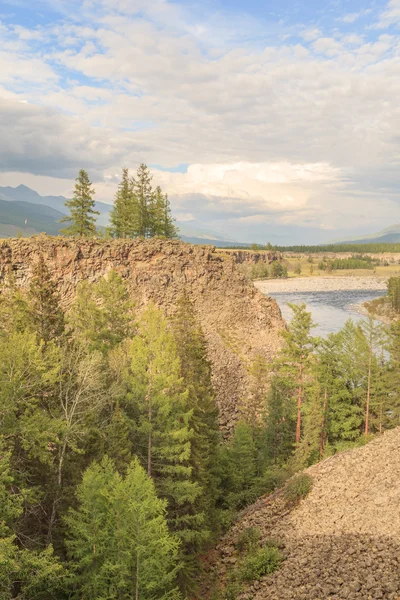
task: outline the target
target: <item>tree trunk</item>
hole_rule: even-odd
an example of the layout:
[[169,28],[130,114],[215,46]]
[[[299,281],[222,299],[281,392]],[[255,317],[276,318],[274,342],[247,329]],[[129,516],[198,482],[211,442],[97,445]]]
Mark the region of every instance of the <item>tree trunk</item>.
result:
[[148,448],[147,473],[149,477],[151,477],[152,469],[152,407],[151,394],[148,394],[147,401],[148,399],[148,419],[149,423],[148,444]]
[[301,434],[301,411],[303,400],[303,366],[300,362],[299,369],[299,375],[298,382],[299,386],[298,389],[297,412],[296,438],[296,444],[300,444]]
[[326,421],[327,399],[327,391],[325,388],[324,399],[324,403],[322,419],[321,431],[320,444],[320,452],[319,457],[321,461],[323,454],[325,446],[325,427]]
[[62,447],[60,451],[58,468],[57,483],[57,488],[55,497],[52,506],[52,510],[50,518],[48,531],[47,538],[47,546],[52,542],[52,532],[56,518],[57,510],[57,505],[60,499],[61,494],[62,480],[62,473],[63,465],[67,444],[67,440],[64,440]]
[[372,358],[372,349],[371,347],[369,356],[368,375],[367,397],[366,408],[365,429],[365,435],[369,435],[369,426],[370,406],[371,384],[371,380]]

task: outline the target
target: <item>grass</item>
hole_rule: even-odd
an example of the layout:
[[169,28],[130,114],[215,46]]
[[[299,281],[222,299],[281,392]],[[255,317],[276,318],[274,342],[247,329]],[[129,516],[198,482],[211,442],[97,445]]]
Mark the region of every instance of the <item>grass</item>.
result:
[[312,488],[313,484],[313,480],[311,476],[305,472],[300,474],[296,475],[288,481],[284,490],[285,499],[290,503],[296,503],[307,496],[310,492]]

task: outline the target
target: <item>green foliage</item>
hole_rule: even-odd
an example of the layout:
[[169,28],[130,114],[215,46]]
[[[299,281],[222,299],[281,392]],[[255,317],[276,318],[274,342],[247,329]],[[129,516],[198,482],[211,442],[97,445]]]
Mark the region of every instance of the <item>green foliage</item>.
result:
[[63,334],[65,329],[65,324],[64,313],[61,308],[57,284],[51,280],[49,271],[42,255],[40,255],[39,259],[34,269],[30,283],[28,296],[29,300],[29,313],[32,323],[33,329],[37,332],[39,339],[47,343],[53,340],[59,340]]
[[154,191],[151,184],[152,178],[149,170],[145,164],[141,164],[137,170],[136,177],[130,178],[128,169],[124,168],[122,172],[122,179],[118,187],[110,217],[111,225],[110,231],[113,236],[118,238],[135,237],[155,237],[174,238],[178,237],[178,230],[172,217],[169,199],[159,186]]
[[79,173],[75,186],[74,194],[72,199],[66,201],[65,205],[70,210],[70,216],[62,217],[61,222],[70,222],[71,225],[61,230],[65,235],[84,237],[93,236],[96,234],[96,217],[100,213],[94,209],[95,203],[93,196],[95,192],[93,188],[87,172],[82,169]]
[[291,503],[295,503],[306,497],[310,492],[312,488],[313,484],[313,479],[309,474],[305,473],[300,474],[296,475],[291,479],[287,483],[284,490],[285,499]]
[[270,269],[270,277],[273,278],[287,278],[288,276],[287,267],[280,262],[280,261],[277,260],[272,262]]
[[66,519],[69,535],[67,547],[72,561],[72,579],[73,597],[80,598],[131,599],[135,597],[141,600],[178,599],[179,595],[175,586],[175,581],[178,569],[178,540],[169,533],[165,515],[166,502],[158,499],[152,479],[148,477],[136,459],[129,466],[125,479],[118,474],[110,460],[106,456],[100,464],[94,464],[86,470],[82,482],[77,491],[79,505],[76,510],[71,510]]
[[343,258],[329,259],[327,262],[323,261],[319,263],[318,268],[321,270],[326,270],[331,271],[335,270],[358,269],[374,269],[374,264],[373,260],[369,257],[364,257],[360,258],[354,257],[352,258]]
[[269,270],[268,266],[265,262],[259,261],[259,262],[251,266],[250,277],[253,280],[264,279],[268,278],[269,274]]
[[396,312],[400,312],[400,277],[391,277],[388,281],[388,294],[390,303],[392,307]]
[[236,542],[235,546],[239,554],[247,553],[252,552],[259,547],[260,540],[261,534],[259,528],[253,527],[248,527],[240,533]]
[[111,271],[106,277],[101,278],[97,284],[91,284],[85,281],[78,286],[77,297],[69,315],[69,324],[75,336],[87,343],[91,349],[105,353],[114,348],[125,339],[132,337],[135,330],[134,315],[133,311],[134,307],[129,295],[125,282],[115,271]]
[[247,582],[257,581],[266,575],[270,574],[277,570],[283,558],[278,548],[269,546],[260,548],[256,553],[250,555],[245,558],[239,568],[238,575],[238,580],[241,582]]

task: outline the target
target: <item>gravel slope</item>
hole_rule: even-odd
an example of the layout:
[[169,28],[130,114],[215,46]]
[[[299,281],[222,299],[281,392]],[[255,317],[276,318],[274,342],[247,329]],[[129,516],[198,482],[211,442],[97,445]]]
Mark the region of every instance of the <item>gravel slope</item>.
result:
[[223,581],[228,571],[238,560],[234,546],[237,536],[248,527],[259,527],[265,540],[271,536],[282,542],[286,559],[278,571],[247,588],[240,598],[258,600],[400,600],[400,427],[383,435],[364,447],[336,455],[308,469],[314,480],[313,490],[295,510],[288,509],[281,493],[272,498],[265,497],[242,513],[241,518],[215,550],[213,576]]

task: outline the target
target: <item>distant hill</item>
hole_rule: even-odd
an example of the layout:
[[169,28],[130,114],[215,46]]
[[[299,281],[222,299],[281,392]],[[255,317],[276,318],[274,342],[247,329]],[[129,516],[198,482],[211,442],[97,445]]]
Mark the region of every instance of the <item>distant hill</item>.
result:
[[8,237],[17,235],[19,231],[23,232],[28,235],[35,233],[45,232],[51,235],[58,235],[61,225],[58,221],[63,217],[63,213],[49,206],[40,204],[32,204],[28,202],[15,200],[16,201],[9,201],[0,199],[0,237]]
[[[7,186],[8,187],[0,187],[0,199],[11,202],[20,201],[38,205],[46,205],[58,211],[64,215],[68,214],[68,211],[65,206],[66,198],[62,196],[42,196],[30,188],[24,185],[20,185],[15,188]],[[104,226],[108,224],[109,214],[112,205],[96,201],[95,206],[96,210],[101,213],[98,219],[99,224]]]
[[396,224],[377,233],[350,240],[336,241],[331,243],[336,244],[356,244],[379,243],[400,243],[400,224]]
[[[57,235],[61,226],[58,222],[68,211],[65,206],[66,198],[62,196],[42,196],[32,189],[24,185],[20,185],[16,187],[0,187],[0,200],[2,204],[0,215],[0,237],[14,237],[20,232],[26,235],[43,232],[53,235]],[[237,246],[237,242],[233,240],[228,240],[216,233],[177,221],[177,225],[180,231],[182,240],[194,244],[208,244],[220,247]],[[96,201],[95,206],[96,210],[100,212],[97,223],[105,228],[109,223],[109,216],[112,205]],[[241,244],[246,246],[251,244]],[[23,209],[21,204],[25,205]],[[47,207],[49,211],[45,212]]]

